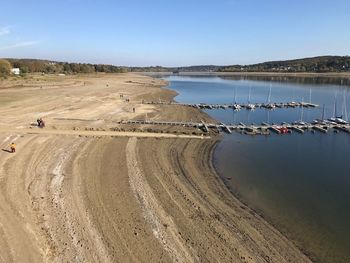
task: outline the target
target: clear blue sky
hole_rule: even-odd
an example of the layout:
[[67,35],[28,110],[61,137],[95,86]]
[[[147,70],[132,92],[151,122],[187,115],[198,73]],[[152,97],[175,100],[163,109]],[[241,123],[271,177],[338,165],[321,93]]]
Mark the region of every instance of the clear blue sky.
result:
[[206,64],[247,64],[266,61],[323,55],[350,55],[350,0],[171,0],[124,0],[120,1],[94,0],[0,0],[0,57],[14,57],[43,58],[63,61],[101,63],[142,66],[151,65],[176,66]]

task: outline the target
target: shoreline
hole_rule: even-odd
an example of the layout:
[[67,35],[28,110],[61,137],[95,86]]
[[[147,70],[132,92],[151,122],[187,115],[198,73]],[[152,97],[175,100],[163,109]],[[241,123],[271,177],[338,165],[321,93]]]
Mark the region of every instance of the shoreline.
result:
[[[277,226],[270,221],[266,220],[261,212],[262,211],[257,211],[249,206],[246,202],[238,196],[236,194],[225,182],[222,176],[215,167],[214,153],[221,141],[221,136],[217,136],[210,140],[215,141],[207,152],[205,152],[198,158],[203,158],[209,160],[210,174],[215,177],[219,185],[221,185],[223,191],[228,193],[233,199],[234,202],[238,202],[242,208],[243,206],[256,216],[260,220],[266,222],[266,224],[271,225],[272,228],[279,233],[290,242],[300,250],[302,254],[308,257],[310,256],[307,251],[299,247],[296,243],[291,240],[287,239],[287,238],[283,233],[278,230]],[[171,100],[172,102],[176,102],[175,97],[178,95],[174,95]],[[207,115],[206,113],[199,109],[198,110],[202,115]],[[206,141],[200,143],[204,144],[209,144],[212,142]],[[166,85],[163,89],[169,90]],[[215,123],[217,120],[210,117]],[[221,191],[219,191],[219,195],[221,195]]]
[[277,77],[319,77],[350,78],[350,72],[331,72],[323,73],[301,72],[294,73],[288,72],[181,72],[178,74],[174,74],[171,72],[137,72],[142,75],[152,76],[156,75],[163,76],[169,76],[167,75],[174,76],[222,76],[259,76],[264,77],[268,76],[272,77],[276,76]]
[[[66,76],[35,76],[31,79],[4,83],[10,87],[0,90],[0,112],[3,117],[0,127],[9,131],[0,135],[0,143],[3,150],[0,155],[0,220],[0,254],[3,261],[59,262],[72,260],[110,262],[122,261],[167,262],[196,262],[200,261],[241,262],[311,262],[308,258],[290,241],[251,209],[239,201],[229,190],[216,172],[212,162],[213,153],[220,137],[216,136],[203,140],[183,138],[135,137],[116,137],[112,131],[125,131],[115,123],[120,119],[145,118],[180,120],[209,120],[209,116],[197,109],[179,106],[142,105],[141,99],[174,99],[176,93],[166,88],[166,83],[161,80],[134,74],[116,74],[112,75]],[[21,134],[20,129],[29,129],[38,117],[43,117],[47,125],[43,132]],[[193,130],[182,127],[171,128],[163,126],[158,128],[162,133],[192,134]],[[151,132],[147,126],[127,126],[130,132]],[[17,142],[16,154],[6,152],[9,142]]]

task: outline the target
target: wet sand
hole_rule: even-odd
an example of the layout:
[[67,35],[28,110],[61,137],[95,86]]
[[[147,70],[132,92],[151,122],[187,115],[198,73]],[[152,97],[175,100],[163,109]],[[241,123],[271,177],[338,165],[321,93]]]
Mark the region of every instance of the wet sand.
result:
[[[162,88],[165,84],[163,81],[133,74],[61,76],[35,76],[26,80],[8,80],[0,82],[0,145],[3,149],[0,153],[0,262],[189,262],[309,262],[308,258],[281,234],[258,215],[235,198],[226,188],[215,172],[212,165],[212,154],[219,137],[212,135],[209,140],[168,136],[161,138],[161,134],[178,135],[173,128],[155,127],[121,126],[116,123],[122,119],[145,118],[198,121],[210,119],[207,115],[195,109],[180,106],[172,107],[140,104],[141,100],[172,99],[176,93]],[[43,117],[47,125],[41,132],[34,124],[38,117]],[[11,142],[17,143],[17,152],[13,155],[6,151]],[[128,137],[119,137],[110,131],[128,132]],[[182,127],[181,134],[191,136],[193,131]],[[134,130],[151,136],[133,136]],[[201,136],[201,131],[195,131],[197,136]]]

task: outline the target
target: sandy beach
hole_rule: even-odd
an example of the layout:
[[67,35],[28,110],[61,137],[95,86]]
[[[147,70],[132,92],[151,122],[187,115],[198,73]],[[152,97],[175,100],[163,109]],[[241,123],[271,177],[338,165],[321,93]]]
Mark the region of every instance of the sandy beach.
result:
[[[311,262],[308,258],[291,242],[262,218],[230,193],[217,175],[212,165],[212,154],[219,137],[214,134],[203,136],[201,131],[188,128],[145,127],[117,124],[121,120],[146,118],[163,120],[186,121],[210,120],[209,116],[197,109],[179,106],[142,105],[141,100],[172,100],[176,92],[165,89],[166,81],[136,74],[92,74],[71,76],[39,75],[29,75],[26,79],[16,78],[0,81],[0,194],[0,262]],[[44,118],[47,127],[41,129],[35,126],[37,118]],[[8,153],[9,145],[12,141],[17,145],[15,153]]]

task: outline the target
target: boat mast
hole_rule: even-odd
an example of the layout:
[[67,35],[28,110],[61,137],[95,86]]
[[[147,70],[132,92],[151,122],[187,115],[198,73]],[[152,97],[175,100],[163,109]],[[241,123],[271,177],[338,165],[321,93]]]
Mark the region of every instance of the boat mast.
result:
[[310,87],[309,94],[309,102],[311,105],[311,97],[312,91]]
[[[301,107],[301,120],[300,120],[302,123],[303,119],[303,108],[305,107]],[[302,104],[304,102],[304,98],[302,98]]]
[[251,91],[251,87],[249,87],[248,101],[248,104],[250,104]]
[[271,83],[270,85],[269,92],[267,100],[267,103],[270,103],[271,99]]
[[346,102],[345,91],[344,93],[343,99],[344,107],[343,105],[344,109],[344,117],[346,122],[348,122],[348,115],[347,111]]
[[323,108],[322,117],[322,121],[324,121],[325,117],[325,104],[323,104]]
[[236,122],[236,111],[234,110],[232,111],[233,115],[233,123],[235,126]]
[[234,91],[234,104],[236,104],[236,97],[237,89],[235,86]]
[[333,113],[333,117],[336,118],[336,93],[334,97],[334,102]]

